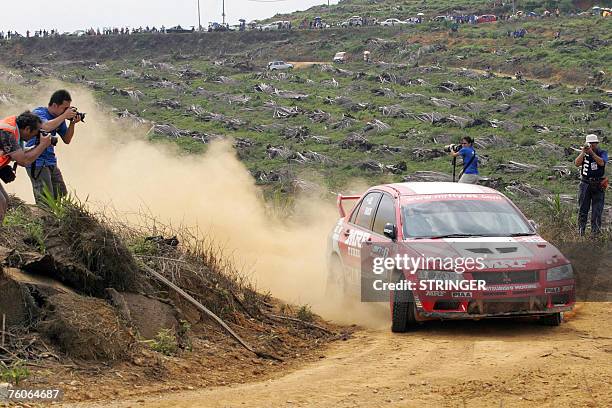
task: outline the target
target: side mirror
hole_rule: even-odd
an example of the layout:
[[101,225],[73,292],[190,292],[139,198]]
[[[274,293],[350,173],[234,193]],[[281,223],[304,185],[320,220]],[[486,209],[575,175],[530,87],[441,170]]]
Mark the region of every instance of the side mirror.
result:
[[538,229],[538,225],[534,220],[530,219],[529,218],[528,222],[532,227],[536,232]]
[[384,236],[385,236],[393,240],[395,240],[397,236],[397,230],[395,225],[390,223],[386,223],[384,227],[383,232]]

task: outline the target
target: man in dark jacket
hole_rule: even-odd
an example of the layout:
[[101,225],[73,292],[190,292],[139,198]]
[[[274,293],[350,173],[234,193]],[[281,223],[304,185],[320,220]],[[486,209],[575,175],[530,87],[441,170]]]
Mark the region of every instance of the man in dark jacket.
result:
[[605,196],[605,189],[607,186],[607,179],[605,179],[605,166],[608,160],[608,155],[607,151],[600,149],[599,144],[598,136],[594,134],[590,134],[586,136],[586,142],[581,152],[575,160],[575,165],[581,168],[580,174],[581,178],[578,195],[579,201],[579,209],[578,220],[579,232],[582,237],[585,233],[589,209],[591,210],[591,234],[597,234],[601,231],[602,218]]

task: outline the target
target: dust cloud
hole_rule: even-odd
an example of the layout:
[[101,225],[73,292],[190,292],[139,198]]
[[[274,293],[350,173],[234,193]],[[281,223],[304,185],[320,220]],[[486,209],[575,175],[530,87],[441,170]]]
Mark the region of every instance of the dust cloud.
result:
[[[211,237],[228,252],[232,252],[238,265],[246,265],[259,290],[268,290],[275,296],[289,302],[312,305],[313,310],[334,321],[380,326],[380,317],[373,317],[369,306],[356,302],[339,308],[337,300],[325,298],[324,293],[327,272],[326,255],[327,238],[339,215],[333,202],[307,196],[297,197],[298,217],[289,223],[272,218],[267,213],[258,188],[249,172],[237,158],[230,142],[214,142],[203,156],[185,156],[167,144],[152,144],[145,139],[146,130],[136,130],[112,123],[109,114],[99,107],[90,92],[57,83],[47,85],[36,101],[19,108],[30,108],[45,105],[53,89],[66,88],[71,92],[74,106],[87,113],[86,123],[78,124],[72,143],[68,146],[60,142],[56,149],[59,164],[69,189],[80,198],[101,206],[110,206],[122,214],[136,214],[145,209],[163,223],[196,227]],[[20,168],[17,181],[7,186],[7,190],[29,202],[33,202],[31,187],[25,170]],[[22,111],[12,112],[2,109],[4,114],[14,114]]]

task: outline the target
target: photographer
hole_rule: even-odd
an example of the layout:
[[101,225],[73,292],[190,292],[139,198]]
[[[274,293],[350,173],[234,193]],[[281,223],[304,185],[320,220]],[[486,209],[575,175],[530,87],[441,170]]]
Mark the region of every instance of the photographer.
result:
[[447,150],[449,151],[451,156],[455,158],[460,155],[463,160],[463,169],[460,176],[459,183],[475,184],[479,181],[478,164],[478,159],[475,151],[473,147],[473,138],[466,136],[461,139],[461,146],[453,145],[449,146]]
[[581,181],[579,187],[579,213],[578,218],[579,234],[584,237],[585,233],[589,209],[591,209],[591,234],[599,234],[601,227],[605,196],[605,190],[608,184],[608,180],[605,176],[605,166],[608,159],[608,152],[599,148],[598,136],[594,134],[590,134],[586,136],[586,141],[581,152],[575,160],[575,166],[581,167]]
[[[15,178],[15,168],[11,168],[10,162],[13,161],[22,166],[28,166],[40,156],[51,143],[51,138],[48,136],[40,136],[40,129],[42,122],[40,118],[31,112],[27,111],[18,116],[11,116],[0,121],[0,179],[5,183],[11,183]],[[8,195],[0,183],[0,223],[3,220],[8,206]],[[39,136],[39,142],[37,146],[28,150],[21,149],[22,140],[26,141],[37,138]]]
[[[58,140],[57,133],[65,144],[69,144],[72,140],[75,130],[75,125],[83,119],[84,115],[79,113],[76,108],[71,106],[72,99],[69,93],[65,90],[58,90],[52,94],[49,102],[48,107],[39,107],[33,110],[33,113],[39,116],[43,122],[41,129],[46,132],[50,132],[53,137],[53,142],[35,162],[32,166],[27,168],[28,174],[32,183],[34,195],[37,204],[39,204],[45,185],[55,199],[67,194],[67,189],[60,170],[57,164],[57,159],[55,155],[54,148]],[[32,140],[26,146],[33,146],[36,141]],[[66,119],[70,121],[68,127],[65,123]]]

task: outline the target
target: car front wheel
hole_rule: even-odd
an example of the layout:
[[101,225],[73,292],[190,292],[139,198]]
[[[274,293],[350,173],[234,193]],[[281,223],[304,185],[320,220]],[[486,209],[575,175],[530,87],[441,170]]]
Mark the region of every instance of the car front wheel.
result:
[[[412,293],[407,289],[403,290],[397,290],[393,291],[392,316],[392,325],[391,330],[395,333],[403,333],[414,328],[417,325],[416,314],[414,299]],[[400,278],[397,282],[400,282],[404,278]]]

